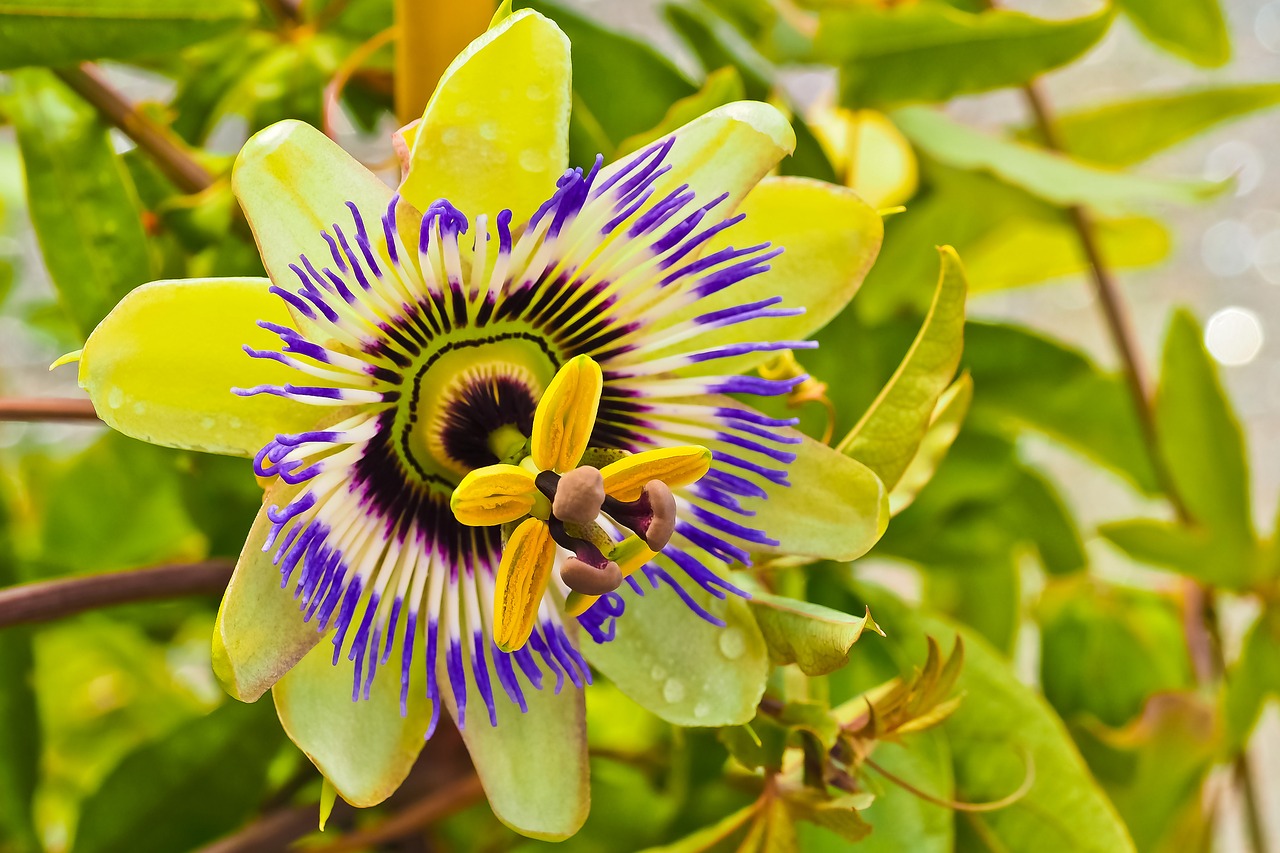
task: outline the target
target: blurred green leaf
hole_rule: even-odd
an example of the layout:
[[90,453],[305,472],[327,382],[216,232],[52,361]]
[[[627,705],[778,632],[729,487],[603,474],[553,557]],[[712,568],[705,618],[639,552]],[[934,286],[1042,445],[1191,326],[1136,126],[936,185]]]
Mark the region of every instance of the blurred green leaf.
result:
[[94,111],[47,71],[31,69],[12,73],[13,91],[6,104],[16,130],[26,177],[28,208],[51,277],[66,310],[82,335],[86,336],[126,292],[151,279],[151,263],[137,197],[123,165],[113,151],[107,129]]
[[837,449],[869,466],[890,490],[895,486],[913,459],[928,428],[937,402],[952,380],[963,349],[966,284],[964,271],[954,250],[949,247],[941,247],[941,270],[933,303],[914,342],[898,369],[852,431],[839,443]]
[[277,37],[266,31],[254,30],[222,37],[193,47],[184,53],[184,61],[177,80],[177,90],[169,106],[173,113],[172,129],[190,143],[200,145],[204,143],[219,121],[232,112],[233,108],[220,106],[229,93],[235,92],[237,82],[248,74],[278,43]]
[[[788,837],[793,849],[812,853],[813,848],[802,842],[801,828],[806,823],[814,825],[838,836],[844,846],[861,842],[869,836],[873,828],[863,817],[861,811],[866,807],[866,797],[854,794],[848,794],[833,798],[812,788],[803,788],[789,792],[783,799],[786,809],[794,820],[788,828]],[[762,853],[773,853],[776,847],[762,846]]]
[[1066,156],[981,132],[954,121],[935,109],[912,107],[895,111],[890,116],[913,144],[938,161],[951,167],[989,173],[1054,204],[1066,206],[1076,204],[1089,205],[1105,212],[1126,211],[1137,205],[1158,202],[1186,204],[1204,200],[1222,191],[1226,185],[1202,181],[1162,180],[1107,170],[1072,160]]
[[788,744],[788,729],[777,721],[761,713],[747,724],[723,727],[717,730],[717,737],[733,757],[746,768],[754,769],[763,768],[772,772],[779,772],[783,765],[783,756]]
[[[1154,408],[1159,447],[1179,496],[1193,519],[1208,528],[1218,546],[1230,548],[1230,558],[1241,563],[1250,563],[1256,546],[1251,513],[1248,471],[1242,429],[1219,380],[1218,372],[1204,345],[1199,325],[1191,314],[1181,310],[1174,315],[1166,338]],[[1249,572],[1253,565],[1237,565],[1237,571]]]
[[1042,73],[1073,61],[1099,40],[1109,27],[1115,13],[1109,8],[1081,18],[1053,21],[1008,11],[965,12],[933,0],[881,7],[869,4],[823,11],[815,45],[816,56],[841,66],[841,103],[855,108],[941,101],[960,95],[1019,85]]
[[573,82],[575,95],[610,144],[610,150],[571,148],[571,161],[581,165],[588,165],[598,152],[607,154],[622,140],[651,128],[662,121],[672,103],[695,93],[697,88],[677,67],[651,45],[602,26],[586,16],[552,0],[535,0],[531,2],[518,2],[516,6],[533,8],[553,19],[573,43]]
[[[966,268],[975,293],[1020,287],[1080,273],[1090,268],[1082,250],[1077,232],[1064,218],[1045,220],[1029,218],[1011,218],[999,224],[965,253]],[[1172,246],[1168,230],[1158,221],[1149,217],[1132,216],[1120,218],[1100,218],[1094,224],[1099,250],[1106,265],[1113,270],[1150,266],[1166,259]]]
[[47,573],[89,572],[125,569],[169,560],[198,559],[205,554],[205,542],[183,509],[176,463],[179,453],[134,441],[109,431],[99,441],[67,462],[36,474],[41,519],[39,551],[31,557]]
[[1249,629],[1244,639],[1240,656],[1228,673],[1222,697],[1226,747],[1230,754],[1237,752],[1247,743],[1268,698],[1280,697],[1280,611],[1268,607]]
[[693,94],[675,101],[661,121],[650,129],[622,140],[613,154],[617,157],[637,151],[648,144],[672,133],[687,123],[717,107],[745,98],[741,77],[731,65],[712,72],[698,91]]
[[1082,159],[1112,166],[1126,166],[1138,163],[1164,150],[1227,121],[1280,104],[1280,83],[1245,83],[1224,85],[1121,101],[1058,116],[1054,122],[1058,137],[1065,150]]
[[253,0],[0,0],[0,69],[10,69],[28,65],[61,66],[85,60],[124,59],[168,53],[243,26],[255,19],[258,9]]
[[1134,845],[1114,809],[1092,778],[1062,723],[1041,696],[1017,680],[1006,661],[973,632],[913,610],[886,590],[862,582],[853,585],[859,602],[868,605],[892,630],[887,641],[902,672],[924,659],[926,633],[946,647],[957,633],[963,637],[967,658],[957,686],[965,696],[959,708],[940,726],[951,747],[956,780],[955,797],[963,802],[989,802],[1012,794],[1031,773],[1034,780],[1024,797],[998,811],[960,814],[958,824],[985,840],[986,849],[1110,853],[1134,850]]
[[1217,550],[1208,531],[1189,527],[1180,523],[1146,518],[1138,518],[1100,524],[1098,533],[1135,560],[1173,570],[1206,583],[1243,589],[1250,577],[1248,561],[1241,561],[1238,556]]
[[976,391],[971,417],[973,421],[994,420],[1039,431],[1116,472],[1144,493],[1154,494],[1156,485],[1150,458],[1127,387],[1119,375],[1103,372],[1082,353],[1019,326],[973,322],[967,326],[965,364],[973,374]]
[[192,721],[158,741],[143,746],[126,757],[84,804],[72,851],[76,853],[114,853],[121,850],[145,850],[157,853],[185,853],[236,828],[255,810],[266,789],[266,770],[283,739],[269,706],[229,702],[206,716]]
[[1169,51],[1198,65],[1209,67],[1221,66],[1227,62],[1231,54],[1230,38],[1226,22],[1218,0],[1185,0],[1175,3],[1166,3],[1159,0],[1117,0],[1118,6],[1126,12],[1136,25],[1152,42]]
[[1124,820],[1139,850],[1166,853],[1209,850],[1212,830],[1202,796],[1202,787],[1214,763],[1217,734],[1212,708],[1193,692],[1161,693],[1150,699],[1141,716],[1122,729],[1111,729],[1092,721],[1076,729],[1076,737],[1083,754]]
[[[42,736],[34,687],[34,661],[31,630],[11,627],[0,631],[0,852],[5,853],[32,853],[41,849],[34,822],[33,799],[40,776]],[[0,588],[20,582],[11,542],[7,497],[0,489]]]
[[1046,697],[1064,719],[1073,722],[1086,715],[1110,727],[1122,727],[1136,718],[1154,693],[1193,688],[1194,677],[1183,633],[1178,603],[1169,596],[1144,590],[1112,586],[1087,578],[1072,578],[1049,583],[1037,608],[1042,637],[1040,680]]
[[748,602],[764,637],[772,662],[782,665],[796,663],[806,675],[823,675],[838,669],[847,663],[850,650],[866,629],[884,634],[873,620],[869,611],[858,617],[809,602],[778,596],[752,588],[752,597]]
[[700,0],[676,0],[662,4],[663,15],[697,57],[707,72],[727,66],[737,69],[745,85],[747,97],[757,100],[767,99],[775,86],[776,70],[770,61],[760,54],[735,27]]
[[[1002,554],[951,565],[928,562],[924,563],[925,574],[922,598],[927,607],[971,629],[1004,654],[1012,653],[1021,622],[1022,578],[1014,551],[1021,539],[1015,535],[1009,537]],[[963,537],[967,531],[962,527],[957,534]]]
[[890,494],[891,513],[895,515],[908,507],[931,479],[958,435],[972,400],[973,388],[971,375],[966,372],[942,393],[936,405],[927,430],[920,443],[920,447]]

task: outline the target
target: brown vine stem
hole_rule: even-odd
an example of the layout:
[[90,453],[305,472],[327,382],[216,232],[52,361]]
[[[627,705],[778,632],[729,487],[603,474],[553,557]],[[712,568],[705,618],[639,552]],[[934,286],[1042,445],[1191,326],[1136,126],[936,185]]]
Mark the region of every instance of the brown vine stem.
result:
[[93,423],[98,421],[98,417],[89,399],[67,398],[0,398],[0,421],[37,422],[66,422]]
[[55,72],[60,79],[92,106],[110,123],[130,137],[157,165],[170,181],[184,193],[195,193],[205,190],[214,183],[214,176],[194,158],[170,130],[157,123],[140,111],[119,92],[106,82],[101,72],[92,63],[83,63],[75,67],[60,69]]
[[[1067,212],[1089,265],[1092,280],[1110,336],[1120,358],[1157,480],[1182,524],[1191,524],[1193,520],[1159,451],[1158,438],[1150,387],[1129,313],[1116,282],[1101,253],[1092,216],[1083,206],[1074,205]],[[1220,625],[1211,587],[1189,580],[1184,583],[1185,613],[1184,628],[1199,681],[1211,684],[1226,671],[1226,665],[1220,641]],[[1267,853],[1267,844],[1246,746],[1234,758],[1234,770],[1244,801],[1245,821],[1254,852]],[[1064,150],[1046,101],[1034,80],[1023,87],[1026,101],[1046,148],[1060,153]]]
[[197,563],[168,565],[150,568],[29,583],[0,589],[0,628],[48,621],[103,607],[138,602],[198,595],[213,595],[223,592],[231,576],[234,564],[228,560],[211,560]]

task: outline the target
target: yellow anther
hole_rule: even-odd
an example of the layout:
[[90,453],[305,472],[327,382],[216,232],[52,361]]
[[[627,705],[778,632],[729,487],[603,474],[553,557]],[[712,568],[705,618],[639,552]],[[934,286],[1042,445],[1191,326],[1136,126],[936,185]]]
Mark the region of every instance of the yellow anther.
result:
[[528,514],[535,504],[538,495],[533,474],[521,467],[507,464],[497,464],[474,470],[468,473],[454,490],[450,500],[450,506],[456,518],[463,524],[473,526],[489,526],[515,521]]
[[694,483],[708,471],[712,459],[711,452],[705,448],[697,446],[680,446],[644,451],[621,459],[608,465],[601,470],[606,494],[623,501],[633,501],[639,499],[649,481],[658,480],[674,489]]
[[538,519],[529,518],[519,525],[506,543],[496,579],[494,640],[500,649],[510,652],[521,648],[527,641],[532,632],[542,598],[553,569],[556,547],[547,525]]
[[588,356],[580,355],[563,365],[552,380],[535,412],[531,441],[532,458],[539,469],[563,473],[576,467],[588,444],[595,422],[603,386],[601,368]]

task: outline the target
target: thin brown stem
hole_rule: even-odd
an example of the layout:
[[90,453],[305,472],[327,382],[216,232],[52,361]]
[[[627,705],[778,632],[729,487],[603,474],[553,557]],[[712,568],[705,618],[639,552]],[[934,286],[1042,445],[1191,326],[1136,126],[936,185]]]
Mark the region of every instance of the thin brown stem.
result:
[[376,848],[380,845],[405,837],[443,818],[461,811],[482,799],[484,794],[479,778],[473,774],[436,791],[409,805],[380,824],[365,830],[349,834],[330,844],[310,849],[309,853],[345,853]]
[[0,422],[7,421],[36,422],[45,421],[83,423],[97,423],[98,417],[89,399],[65,398],[0,398]]
[[[1089,212],[1078,204],[1067,211],[1090,268],[1091,276],[1113,344],[1119,355],[1158,483],[1182,524],[1191,524],[1193,519],[1159,450],[1158,435],[1149,383],[1126,304],[1099,248],[1095,225]],[[1220,640],[1220,626],[1212,587],[1188,579],[1184,584],[1184,631],[1198,678],[1202,683],[1213,684],[1226,672],[1226,664]],[[1247,749],[1243,748],[1234,758],[1235,775],[1245,803],[1245,822],[1255,853],[1266,853],[1267,847]],[[1045,99],[1033,81],[1023,86],[1025,98],[1046,148],[1060,152],[1064,150]]]
[[100,71],[90,63],[82,63],[77,67],[60,69],[55,72],[61,80],[91,105],[111,124],[129,136],[157,165],[170,181],[184,193],[195,193],[205,190],[214,183],[214,176],[193,157],[170,130],[155,122],[139,110],[120,93],[106,82]]
[[296,4],[290,0],[261,0],[261,5],[283,26],[292,26],[299,22],[300,16]]
[[197,595],[216,595],[224,590],[231,576],[233,565],[229,560],[211,560],[199,563],[167,565],[151,568],[29,583],[0,589],[0,628],[48,621],[95,609],[116,605]]

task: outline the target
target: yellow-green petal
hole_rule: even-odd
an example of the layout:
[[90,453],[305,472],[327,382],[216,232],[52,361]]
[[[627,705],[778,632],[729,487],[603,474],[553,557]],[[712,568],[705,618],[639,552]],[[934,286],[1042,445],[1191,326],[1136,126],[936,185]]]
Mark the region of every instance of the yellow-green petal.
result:
[[[515,705],[500,699],[496,706],[498,725],[494,728],[482,714],[470,713],[461,733],[494,814],[506,825],[526,836],[555,842],[572,836],[585,823],[590,803],[584,691],[567,683],[557,696],[553,681],[537,691],[525,685],[523,692],[529,709],[524,713]],[[446,705],[456,720],[456,705],[442,661],[439,680]]]
[[[333,646],[328,641],[316,647],[273,688],[273,696],[283,729],[346,801],[361,808],[381,803],[396,790],[408,774],[424,744],[431,713],[430,701],[425,698],[425,676],[415,675],[410,681],[406,716],[401,715],[400,698],[401,684],[396,667],[380,672],[373,681],[368,700],[352,701],[353,667],[344,657],[336,667],[332,662]],[[393,658],[399,660],[399,649],[393,651]]]
[[219,608],[213,636],[212,659],[215,674],[225,690],[237,700],[255,702],[315,646],[321,638],[314,622],[307,624],[291,589],[282,588],[280,569],[271,562],[274,551],[263,552],[263,546],[273,527],[266,514],[269,506],[286,506],[304,486],[290,486],[278,481],[265,493],[263,507],[257,515]]
[[699,446],[676,446],[645,451],[624,457],[601,469],[606,494],[624,501],[634,501],[640,497],[645,485],[652,480],[659,480],[674,489],[692,484],[706,474],[712,459],[710,450]]
[[[769,262],[770,270],[706,297],[664,321],[668,325],[700,314],[778,296],[783,298],[780,308],[805,308],[804,314],[712,328],[695,339],[654,354],[654,358],[689,350],[742,342],[807,339],[834,318],[853,298],[879,252],[883,237],[882,218],[851,189],[805,178],[773,177],[760,181],[738,208],[747,218],[718,236],[706,249],[710,253],[729,245],[748,246],[769,241],[785,250]],[[692,365],[681,370],[686,375],[748,371],[768,358],[770,353],[762,352]]]
[[529,517],[516,528],[505,544],[495,584],[494,640],[502,650],[511,651],[521,648],[529,638],[554,565],[556,546],[545,521]]
[[353,218],[345,203],[354,203],[371,231],[380,228],[379,222],[394,194],[389,187],[320,131],[300,121],[288,120],[276,123],[258,132],[246,142],[236,159],[232,177],[233,188],[252,229],[267,273],[276,281],[296,288],[297,278],[288,265],[297,263],[300,254],[305,254],[320,266],[332,264],[330,249],[319,233],[338,223],[347,234],[353,231]]
[[588,356],[580,355],[565,363],[555,375],[535,411],[530,446],[532,458],[538,469],[564,473],[575,467],[587,447],[595,422],[603,386],[602,372],[598,364]]
[[[780,545],[757,548],[760,553],[775,553],[838,560],[852,560],[866,553],[884,533],[889,519],[888,495],[884,485],[867,466],[813,439],[802,437],[801,443],[787,447],[798,456],[786,469],[791,486],[764,483],[768,497],[742,500],[743,507],[756,513],[750,520],[751,525],[779,541]],[[798,432],[787,430],[789,435],[800,436]]]
[[567,167],[571,80],[570,42],[553,22],[532,10],[522,10],[507,17],[475,41],[447,68],[414,133],[410,166],[399,190],[405,199],[420,210],[439,198],[445,198],[471,218],[487,213],[491,218],[504,208],[512,209],[515,224],[523,223],[554,190],[556,182]]
[[250,358],[241,347],[278,348],[279,338],[255,325],[258,319],[291,326],[284,303],[268,291],[269,282],[261,277],[155,281],[131,291],[90,335],[79,360],[79,384],[89,393],[97,413],[108,425],[134,438],[165,446],[250,457],[277,434],[312,430],[325,414],[321,409],[277,396],[238,397],[231,388],[296,381],[297,372],[279,363]]
[[532,473],[517,465],[497,464],[473,470],[467,474],[453,491],[450,504],[455,517],[463,524],[473,526],[491,526],[515,521],[528,514],[534,505],[537,492]]
[[[795,134],[787,120],[779,110],[765,103],[750,101],[739,101],[716,108],[673,132],[675,141],[665,161],[672,169],[653,183],[653,198],[660,199],[684,183],[696,193],[701,204],[724,194],[728,196],[701,221],[704,226],[728,217],[748,194],[795,146]],[[603,169],[601,176],[602,183],[629,161],[625,159]]]
[[[744,724],[754,718],[769,670],[768,651],[760,631],[744,600],[731,594],[723,601],[689,583],[689,594],[704,608],[727,623],[725,628],[716,627],[691,610],[673,590],[662,585],[652,590],[646,585],[645,595],[639,596],[625,584],[618,592],[625,598],[625,613],[615,622],[616,634],[612,641],[601,644],[586,642],[582,650],[587,659],[638,704],[673,724],[685,726],[719,726]],[[676,578],[683,574],[659,557]]]

